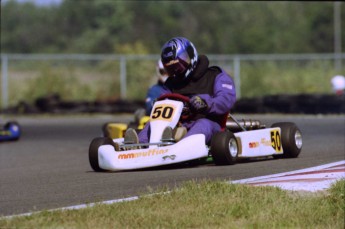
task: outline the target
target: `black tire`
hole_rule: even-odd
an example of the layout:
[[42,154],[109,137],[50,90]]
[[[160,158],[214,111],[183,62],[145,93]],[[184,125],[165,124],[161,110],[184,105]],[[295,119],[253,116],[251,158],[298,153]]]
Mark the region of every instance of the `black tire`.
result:
[[110,134],[107,127],[108,127],[109,123],[105,123],[104,125],[103,123],[102,130],[103,137],[110,138]]
[[146,113],[145,109],[141,108],[137,109],[134,113],[134,123],[138,124],[136,125],[138,126],[141,119],[142,118],[144,117]]
[[93,139],[89,147],[89,161],[91,166],[94,171],[98,172],[107,171],[99,167],[98,154],[98,148],[103,145],[113,145],[113,141],[109,138],[99,137],[94,139]]
[[212,138],[211,143],[211,149],[210,151],[213,158],[215,164],[218,165],[231,165],[236,163],[238,152],[239,146],[238,148],[238,143],[235,136],[232,132],[227,131],[225,132],[219,132],[215,134]]
[[301,151],[302,147],[302,134],[299,128],[294,123],[290,122],[281,122],[279,123],[275,123],[271,126],[272,128],[276,127],[280,127],[281,129],[281,139],[283,150],[284,151],[283,155],[275,155],[274,158],[297,158],[299,155]]

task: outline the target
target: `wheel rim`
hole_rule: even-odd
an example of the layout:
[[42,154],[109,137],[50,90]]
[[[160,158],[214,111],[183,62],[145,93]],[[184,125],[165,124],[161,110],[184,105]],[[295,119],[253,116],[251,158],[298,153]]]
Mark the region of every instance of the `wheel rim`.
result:
[[236,157],[238,152],[238,149],[236,140],[233,138],[231,138],[229,142],[229,150],[230,154],[232,157]]
[[295,134],[295,143],[298,149],[301,149],[302,147],[302,135],[300,131],[296,131]]

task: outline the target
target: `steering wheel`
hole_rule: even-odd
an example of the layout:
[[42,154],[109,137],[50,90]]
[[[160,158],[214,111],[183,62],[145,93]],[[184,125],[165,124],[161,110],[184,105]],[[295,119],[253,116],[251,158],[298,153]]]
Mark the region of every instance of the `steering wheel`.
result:
[[192,111],[191,113],[190,104],[190,98],[186,96],[180,94],[174,93],[166,93],[168,94],[164,94],[157,98],[157,101],[160,101],[166,99],[170,99],[183,102],[184,106],[182,111],[180,119],[181,121],[185,121],[190,119],[194,117],[195,115]]

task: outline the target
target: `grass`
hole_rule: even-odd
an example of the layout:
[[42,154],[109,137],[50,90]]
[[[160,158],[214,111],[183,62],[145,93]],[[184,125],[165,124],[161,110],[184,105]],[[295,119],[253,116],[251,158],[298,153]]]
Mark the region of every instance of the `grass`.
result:
[[[226,182],[205,180],[200,182],[190,181],[166,194],[158,195],[144,195],[136,201],[125,202],[109,205],[100,204],[93,207],[78,210],[43,212],[29,216],[0,220],[0,228],[314,228],[344,228],[345,206],[345,180],[338,181],[326,192],[314,194],[300,194],[296,192],[287,191],[274,187],[254,187],[238,184],[230,184]],[[159,190],[151,190],[151,193],[166,192],[166,187]]]
[[317,94],[317,93],[321,94],[325,93],[328,94],[332,93],[330,79],[337,74],[331,61],[312,61],[308,62],[284,61],[278,61],[274,62],[270,61],[264,61],[248,62],[250,61],[242,63],[241,68],[241,79],[242,83],[241,89],[243,97],[254,97],[266,95],[281,94]]

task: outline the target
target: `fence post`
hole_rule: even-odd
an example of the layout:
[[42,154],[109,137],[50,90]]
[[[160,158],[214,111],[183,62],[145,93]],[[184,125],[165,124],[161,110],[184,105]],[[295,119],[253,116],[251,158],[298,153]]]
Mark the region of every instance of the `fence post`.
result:
[[2,109],[3,109],[7,108],[8,104],[8,56],[6,55],[1,55],[2,74],[2,78],[1,82],[2,88]]
[[239,57],[235,57],[234,60],[234,77],[236,89],[236,95],[237,99],[241,98],[241,89],[240,72],[240,59]]
[[127,89],[126,70],[126,58],[123,54],[120,59],[120,81],[121,79],[120,85],[121,99],[126,99],[127,95]]
[[342,42],[341,35],[342,37],[341,24],[341,2],[334,2],[334,13],[333,11],[334,17],[334,44],[335,64],[335,70],[340,72],[342,69],[342,62],[340,57],[342,46]]

